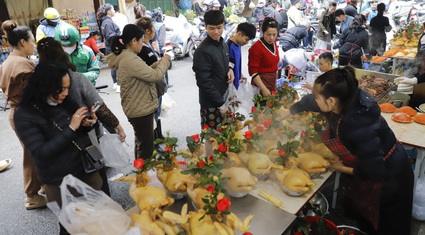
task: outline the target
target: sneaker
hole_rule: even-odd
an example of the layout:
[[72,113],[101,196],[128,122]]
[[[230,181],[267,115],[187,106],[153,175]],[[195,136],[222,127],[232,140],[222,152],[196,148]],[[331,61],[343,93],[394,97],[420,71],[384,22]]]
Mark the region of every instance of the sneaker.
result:
[[40,208],[46,207],[47,202],[47,198],[45,196],[39,195],[35,195],[31,200],[30,202],[26,201],[25,206],[26,209],[29,210]]
[[113,86],[113,90],[116,90],[118,85],[116,84],[118,83],[114,83]]
[[120,93],[120,85],[116,85],[116,89],[115,87],[116,93]]
[[0,163],[0,172],[3,171],[9,167],[11,163],[12,162],[10,158],[6,158],[8,159],[1,160]]

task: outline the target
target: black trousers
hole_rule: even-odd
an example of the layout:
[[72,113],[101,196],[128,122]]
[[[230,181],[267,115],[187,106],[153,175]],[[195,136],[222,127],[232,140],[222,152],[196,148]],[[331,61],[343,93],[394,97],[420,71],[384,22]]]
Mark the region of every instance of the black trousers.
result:
[[135,147],[134,151],[136,159],[141,158],[145,159],[151,157],[153,152],[154,146],[153,142],[154,140],[153,122],[154,120],[154,113],[145,116],[136,118],[130,118],[129,121],[133,127],[135,136]]
[[356,68],[362,69],[363,65],[361,58],[362,57],[356,57],[348,58],[339,56],[338,62],[340,66],[351,65],[355,67]]

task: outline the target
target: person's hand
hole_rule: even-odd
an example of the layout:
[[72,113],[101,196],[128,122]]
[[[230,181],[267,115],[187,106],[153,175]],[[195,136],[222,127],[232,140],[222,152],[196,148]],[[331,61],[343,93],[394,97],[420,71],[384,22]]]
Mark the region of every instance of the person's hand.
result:
[[170,55],[168,54],[164,54],[165,55],[161,58],[168,60],[169,62],[171,59]]
[[80,126],[82,122],[83,119],[86,118],[87,112],[88,112],[88,108],[86,107],[80,107],[72,116],[72,117],[71,121],[69,125],[73,130],[77,130]]
[[116,126],[117,133],[121,142],[124,142],[126,137],[126,135],[121,125],[119,123],[117,127]]
[[220,113],[223,118],[224,116],[224,115],[228,109],[227,108],[224,103],[222,106],[218,108]]
[[330,33],[326,30],[323,31],[325,35],[328,35]]
[[234,75],[232,68],[231,70],[230,68],[227,74],[228,78],[227,83],[229,83],[229,84],[233,82],[235,78]]
[[263,89],[265,90],[261,90],[262,95],[265,96],[270,96],[271,94],[271,92],[267,89]]
[[339,172],[343,172],[344,167],[345,167],[339,158],[335,158],[334,160],[333,158],[333,161],[330,166],[335,170]]
[[311,84],[307,82],[306,83],[301,85],[302,87],[307,89],[312,90],[313,87],[312,84]]
[[[83,126],[91,126],[95,125],[98,119],[95,113],[95,107],[94,104],[91,108],[91,112],[89,114],[87,111],[86,116],[87,117],[83,118],[82,123]],[[88,116],[89,115],[91,116]]]
[[418,79],[415,77],[411,78],[403,77],[398,77],[394,79],[394,81],[397,85],[400,84],[408,84],[413,85],[418,83]]

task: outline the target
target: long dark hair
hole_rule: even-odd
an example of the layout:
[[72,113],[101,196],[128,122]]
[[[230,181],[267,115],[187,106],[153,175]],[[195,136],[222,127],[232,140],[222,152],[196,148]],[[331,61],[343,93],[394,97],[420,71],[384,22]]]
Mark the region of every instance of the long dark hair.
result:
[[350,27],[351,30],[357,28],[357,26],[361,26],[365,24],[366,20],[366,17],[365,16],[361,14],[358,14],[354,17],[353,22]]
[[135,38],[137,41],[141,39],[144,35],[144,31],[139,27],[133,24],[127,24],[124,28],[121,36],[114,36],[111,40],[111,49],[114,54],[119,55],[126,46],[127,45],[131,42],[131,40]]
[[350,66],[344,66],[346,67],[333,69],[321,75],[315,80],[314,87],[314,92],[321,95],[325,97],[326,99],[330,97],[334,97],[339,99],[339,104],[341,108],[341,114],[345,114],[353,105],[356,101],[359,91],[358,84],[358,80],[356,79],[354,67]]
[[32,76],[29,80],[27,86],[25,87],[22,99],[19,105],[25,105],[34,104],[41,107],[46,105],[46,99],[51,95],[56,99],[58,98],[58,94],[62,91],[62,79],[67,73],[69,76],[69,72],[68,68],[61,64],[56,64],[52,63],[42,62],[37,65]]
[[37,46],[37,50],[39,57],[39,61],[40,63],[45,62],[54,63],[58,63],[63,65],[75,72],[76,70],[76,66],[72,63],[69,61],[69,57],[63,49],[61,43],[51,37],[47,37],[38,41]]
[[8,21],[3,22],[2,27],[1,25],[2,30],[4,30],[7,36],[8,41],[13,47],[17,47],[20,41],[20,40],[24,39],[25,41],[29,40],[32,34],[32,33],[29,27],[25,26],[18,26],[16,22],[8,20]]
[[266,17],[263,22],[262,27],[262,31],[263,33],[267,31],[269,27],[270,28],[276,28],[278,31],[278,26],[279,26],[277,21],[273,18],[269,17]]

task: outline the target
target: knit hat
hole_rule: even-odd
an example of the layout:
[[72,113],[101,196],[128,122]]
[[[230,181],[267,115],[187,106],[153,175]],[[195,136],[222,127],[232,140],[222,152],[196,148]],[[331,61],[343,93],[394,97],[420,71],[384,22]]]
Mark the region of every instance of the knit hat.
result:
[[294,5],[300,2],[300,0],[291,0],[291,5]]

